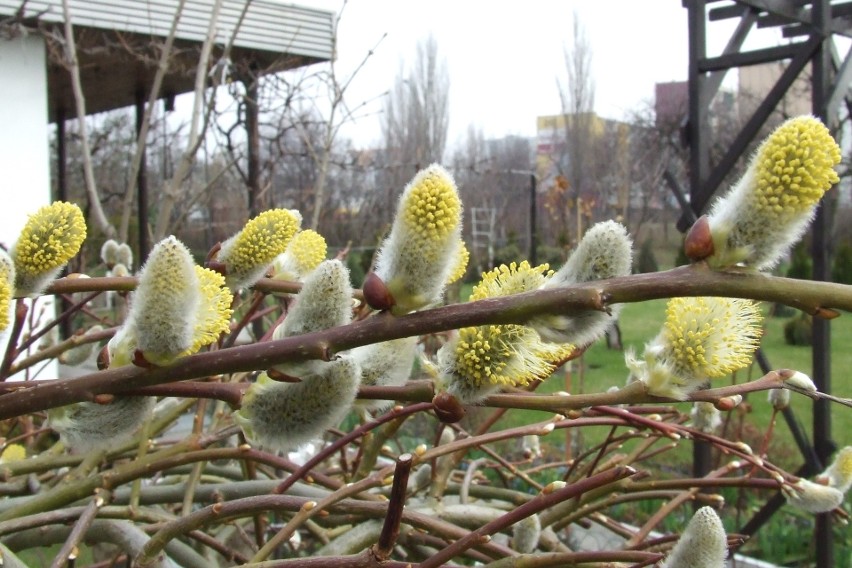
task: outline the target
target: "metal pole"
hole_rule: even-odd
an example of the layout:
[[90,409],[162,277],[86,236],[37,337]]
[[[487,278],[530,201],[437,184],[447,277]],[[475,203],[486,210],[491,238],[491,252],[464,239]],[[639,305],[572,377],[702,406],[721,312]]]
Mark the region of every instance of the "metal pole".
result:
[[[66,117],[65,109],[58,105],[56,122],[57,126],[57,192],[56,199],[60,201],[68,201],[67,162],[67,142],[65,125]],[[59,334],[62,339],[67,339],[72,335],[71,318],[64,318],[59,325]],[[58,308],[60,313],[70,308],[71,303],[63,297],[60,297]],[[67,273],[69,269],[65,268],[62,272]]]
[[530,245],[529,256],[529,261],[532,266],[537,266],[537,236],[536,232],[537,216],[537,201],[536,196],[537,186],[537,182],[535,174],[530,174],[530,198],[529,227],[529,241]]
[[[706,0],[695,0],[688,3],[689,47],[689,73],[688,77],[689,111],[690,179],[690,191],[691,203],[697,203],[696,197],[702,194],[709,167],[709,148],[706,134],[706,109],[704,105],[709,103],[703,94],[706,78],[705,74],[699,71],[699,64],[706,56]],[[702,478],[711,470],[711,447],[708,443],[696,440],[693,443],[693,477]],[[693,211],[696,216],[700,215],[700,211]],[[700,504],[696,502],[694,507],[698,508]]]
[[[137,173],[137,201],[138,245],[138,265],[142,263],[147,257],[150,247],[148,239],[148,227],[149,223],[148,214],[147,162],[146,141],[140,141],[143,146],[140,166]],[[145,95],[141,89],[136,92],[135,110],[136,118],[136,133],[138,137],[143,125],[145,102]]]
[[57,109],[57,190],[57,200],[64,201],[68,201],[67,186],[67,145],[65,124],[66,116],[65,108],[59,107]]
[[[812,5],[814,35],[818,34],[821,41],[812,59],[812,113],[827,123],[826,106],[830,88],[831,59],[830,43],[832,36],[829,30],[831,19],[831,6],[829,0],[815,0]],[[813,318],[813,342],[812,347],[813,379],[820,392],[831,393],[831,337],[829,320]],[[825,281],[830,279],[830,258],[829,219],[824,200],[818,211],[812,230],[813,280]],[[813,431],[814,449],[823,463],[827,463],[832,452],[830,406],[828,400],[820,399],[813,403]],[[828,568],[834,566],[832,519],[830,514],[821,514],[816,517],[815,543],[816,564],[818,568]]]

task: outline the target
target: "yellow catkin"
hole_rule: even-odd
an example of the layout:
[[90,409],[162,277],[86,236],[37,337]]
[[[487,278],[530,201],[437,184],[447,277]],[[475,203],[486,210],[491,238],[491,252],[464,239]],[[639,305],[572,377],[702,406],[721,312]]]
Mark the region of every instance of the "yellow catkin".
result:
[[228,267],[229,273],[241,274],[250,272],[259,266],[267,265],[273,261],[276,256],[284,252],[288,244],[299,229],[300,219],[290,211],[285,209],[274,209],[263,212],[249,221],[240,233],[234,237],[234,241],[227,257],[222,259]]
[[291,254],[295,261],[295,266],[301,276],[313,270],[326,258],[327,252],[327,244],[323,236],[312,230],[309,229],[297,232],[287,247],[287,252]]
[[757,207],[769,214],[780,214],[791,211],[805,211],[814,206],[828,189],[840,180],[834,168],[840,161],[840,149],[825,126],[813,116],[803,116],[789,120],[773,132],[761,146],[756,157],[757,169],[755,199]]
[[24,295],[35,294],[73,257],[78,253],[82,244],[86,237],[86,227],[83,215],[79,207],[75,204],[63,202],[55,202],[40,209],[29,217],[10,254],[15,267],[16,278],[15,285],[16,293]]
[[549,264],[543,264],[536,267],[531,267],[528,261],[523,261],[519,264],[513,262],[509,265],[502,265],[482,274],[481,281],[473,289],[470,299],[477,300],[526,292],[538,289],[554,273],[549,268]]
[[198,313],[195,322],[192,345],[185,354],[195,353],[203,347],[217,341],[221,334],[230,331],[231,306],[233,298],[225,283],[224,277],[215,271],[197,266],[195,268],[201,291],[201,298]]
[[470,254],[464,242],[460,240],[459,242],[459,246],[456,253],[456,262],[450,275],[447,281],[447,284],[451,284],[461,279],[466,273],[469,261]]
[[[574,345],[544,343],[536,331],[526,326],[507,324],[462,328],[459,332],[459,338],[455,346],[455,373],[471,385],[480,386],[491,384],[510,385],[524,385],[533,380],[546,378],[574,351]],[[472,290],[471,301],[525,292],[537,289],[551,273],[546,263],[532,268],[526,260],[518,264],[502,265],[483,274],[481,282]]]
[[10,303],[14,294],[14,269],[11,261],[5,252],[0,251],[0,331],[5,330],[10,323],[9,312],[10,314]]
[[422,251],[428,261],[432,261],[437,253],[428,243],[442,243],[456,228],[460,219],[461,203],[452,179],[443,174],[443,169],[433,168],[424,171],[423,174],[412,188],[405,201],[402,220],[413,238],[423,244]]
[[750,364],[753,353],[758,346],[761,334],[760,323],[762,318],[757,304],[750,300],[715,297],[689,297],[685,298],[672,298],[667,305],[667,316],[663,333],[669,359],[677,373],[692,378],[713,378],[725,376]]
[[25,447],[19,444],[10,444],[5,448],[0,456],[0,463],[5,463],[22,460],[26,458],[26,451]]

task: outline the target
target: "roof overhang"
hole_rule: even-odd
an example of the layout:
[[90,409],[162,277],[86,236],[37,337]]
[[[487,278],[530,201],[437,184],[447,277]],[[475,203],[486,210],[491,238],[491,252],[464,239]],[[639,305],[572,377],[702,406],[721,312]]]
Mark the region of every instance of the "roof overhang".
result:
[[[178,0],[69,0],[87,115],[133,105],[140,97],[147,100],[157,68],[160,51],[177,13]],[[216,43],[211,62],[223,57],[227,45],[232,45],[229,60],[237,70],[250,70],[258,75],[272,73],[329,60],[333,57],[334,13],[268,0],[224,0],[216,27]],[[31,0],[25,3],[23,14],[17,14],[22,0],[0,0],[0,17],[31,28],[36,28],[47,37],[50,54],[48,60],[49,120],[54,123],[60,115],[69,118],[76,115],[70,76],[63,62],[62,43],[64,19],[61,0]],[[159,97],[166,98],[193,91],[196,65],[210,19],[211,2],[203,0],[187,0],[177,28],[169,69],[164,79]]]

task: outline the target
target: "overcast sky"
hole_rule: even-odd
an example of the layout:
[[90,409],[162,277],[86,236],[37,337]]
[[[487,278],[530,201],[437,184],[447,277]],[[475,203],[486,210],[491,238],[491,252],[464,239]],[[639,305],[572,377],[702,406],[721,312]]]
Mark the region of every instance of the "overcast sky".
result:
[[[622,118],[653,103],[654,83],[687,79],[687,10],[676,0],[349,0],[343,12],[339,33],[338,69],[345,74],[351,71],[387,32],[352,84],[347,99],[352,106],[373,98],[390,89],[401,68],[413,61],[417,43],[432,34],[436,38],[440,55],[446,58],[450,76],[450,147],[461,141],[471,124],[481,128],[486,136],[498,137],[510,134],[534,136],[536,116],[560,113],[561,108],[556,79],[565,76],[564,47],[571,45],[572,19],[576,12],[592,45],[597,113],[610,118]],[[344,134],[363,147],[379,140],[379,121],[375,114],[347,129]],[[733,22],[712,24],[708,39],[711,54],[720,52],[731,32]],[[339,11],[343,3],[339,0],[296,0],[300,3]],[[753,31],[750,45],[776,41]],[[381,103],[375,102],[372,107],[377,113]]]

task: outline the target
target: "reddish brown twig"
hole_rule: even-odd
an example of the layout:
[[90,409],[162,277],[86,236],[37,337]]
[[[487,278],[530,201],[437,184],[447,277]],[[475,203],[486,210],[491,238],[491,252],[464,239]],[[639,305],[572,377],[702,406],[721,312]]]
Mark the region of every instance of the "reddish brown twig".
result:
[[384,523],[377,543],[371,549],[379,560],[383,561],[389,558],[398,537],[405,499],[405,494],[410,473],[413,462],[413,456],[406,452],[397,458],[388,508]]

